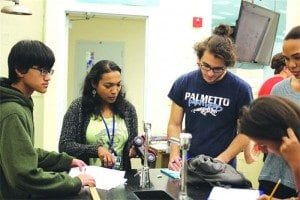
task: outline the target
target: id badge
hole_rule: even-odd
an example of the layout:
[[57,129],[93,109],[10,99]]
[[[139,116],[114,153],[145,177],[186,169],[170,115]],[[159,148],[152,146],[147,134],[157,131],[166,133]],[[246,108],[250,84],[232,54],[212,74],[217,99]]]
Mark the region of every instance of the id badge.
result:
[[114,164],[113,169],[120,170],[121,170],[121,166],[122,158],[121,156],[116,156],[113,154],[115,161],[115,166]]

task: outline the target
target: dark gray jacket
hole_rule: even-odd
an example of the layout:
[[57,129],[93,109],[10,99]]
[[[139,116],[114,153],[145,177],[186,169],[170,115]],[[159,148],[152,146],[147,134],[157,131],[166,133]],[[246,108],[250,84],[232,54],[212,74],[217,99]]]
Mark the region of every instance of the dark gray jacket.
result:
[[[98,158],[98,149],[99,145],[95,144],[86,144],[86,131],[91,115],[87,116],[83,115],[82,108],[82,98],[80,97],[72,102],[66,113],[64,117],[59,144],[59,152],[65,152],[79,159],[81,159],[87,163],[89,163],[89,158]],[[121,109],[128,132],[128,140],[123,150],[123,166],[126,171],[131,169],[130,159],[128,155],[130,147],[132,146],[134,137],[138,135],[138,124],[136,111],[133,105],[129,102],[125,101]]]

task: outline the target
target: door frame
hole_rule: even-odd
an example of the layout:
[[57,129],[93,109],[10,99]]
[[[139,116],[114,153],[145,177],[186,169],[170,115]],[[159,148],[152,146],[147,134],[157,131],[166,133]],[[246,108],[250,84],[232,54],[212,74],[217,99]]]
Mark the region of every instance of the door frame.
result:
[[[103,5],[100,6],[95,4],[83,3],[67,0],[46,0],[45,11],[45,20],[44,27],[45,31],[44,40],[47,45],[55,52],[56,60],[54,65],[55,71],[55,76],[52,77],[51,84],[44,99],[44,110],[44,123],[43,132],[44,134],[43,147],[48,150],[57,150],[58,144],[63,118],[67,108],[67,82],[68,68],[62,66],[68,66],[68,53],[69,23],[67,13],[72,12],[80,12],[85,13],[87,12],[101,14],[105,16],[141,17],[146,19],[145,24],[146,29],[145,33],[145,55],[147,55],[149,32],[149,17],[151,14],[151,10],[149,8],[139,7]],[[147,96],[151,95],[146,92],[144,94],[144,115],[147,115]],[[147,74],[148,69],[147,56],[145,58],[145,74]],[[145,76],[145,83],[144,87],[147,88],[148,84],[147,76]]]

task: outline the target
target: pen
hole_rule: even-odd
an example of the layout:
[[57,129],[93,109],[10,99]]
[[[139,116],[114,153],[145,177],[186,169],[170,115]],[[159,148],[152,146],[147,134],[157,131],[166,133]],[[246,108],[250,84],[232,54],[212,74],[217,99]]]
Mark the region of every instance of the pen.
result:
[[279,179],[272,191],[268,199],[270,200],[274,197],[273,196],[275,193],[281,181],[281,179]]

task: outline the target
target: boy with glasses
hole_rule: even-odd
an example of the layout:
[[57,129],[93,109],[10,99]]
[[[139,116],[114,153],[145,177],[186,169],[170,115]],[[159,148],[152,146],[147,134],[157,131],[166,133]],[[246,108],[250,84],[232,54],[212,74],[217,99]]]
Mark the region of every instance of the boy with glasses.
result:
[[54,55],[51,49],[41,42],[33,40],[22,40],[13,46],[8,57],[9,78],[1,78],[0,81],[0,199],[39,198],[46,197],[74,195],[80,191],[83,185],[95,185],[95,179],[88,175],[84,174],[71,178],[66,171],[73,167],[78,167],[83,168],[87,165],[82,161],[74,158],[64,153],[48,152],[38,148],[34,148],[34,143],[33,102],[31,96],[34,91],[42,93],[46,93],[53,72],[52,67],[55,61]]
[[[214,34],[202,42],[198,43],[194,46],[198,59],[197,64],[199,69],[188,73],[178,78],[174,83],[168,95],[172,101],[171,110],[168,126],[168,137],[174,137],[179,138],[179,134],[184,131],[192,134],[191,146],[187,157],[194,157],[200,154],[204,154],[212,157],[236,167],[236,156],[247,145],[249,140],[246,136],[237,135],[237,121],[240,108],[245,105],[247,105],[253,100],[251,87],[244,81],[226,69],[234,65],[236,58],[234,50],[234,45],[229,37],[230,27],[225,25],[220,25],[215,29]],[[180,151],[178,146],[172,144],[170,153],[169,168],[173,170],[181,170]],[[185,116],[185,126],[181,125]]]

